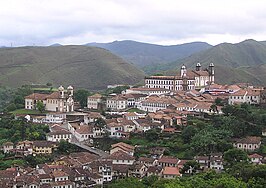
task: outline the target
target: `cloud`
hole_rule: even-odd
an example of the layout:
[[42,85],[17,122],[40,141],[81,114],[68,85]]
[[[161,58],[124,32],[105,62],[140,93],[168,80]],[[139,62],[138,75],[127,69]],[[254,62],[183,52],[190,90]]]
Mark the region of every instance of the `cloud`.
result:
[[9,1],[1,1],[0,6],[0,46],[12,43],[17,46],[26,45],[48,45],[53,43],[72,44],[84,44],[88,42],[109,42],[115,40],[123,40],[127,39],[162,44],[172,44],[196,41],[204,41],[214,44],[225,42],[237,42],[249,38],[260,40],[266,40],[266,22],[264,21],[266,17],[266,2],[261,0],[236,0],[232,1],[228,0],[221,1],[217,0],[155,0],[136,0],[132,1],[122,0],[47,0],[11,0]]

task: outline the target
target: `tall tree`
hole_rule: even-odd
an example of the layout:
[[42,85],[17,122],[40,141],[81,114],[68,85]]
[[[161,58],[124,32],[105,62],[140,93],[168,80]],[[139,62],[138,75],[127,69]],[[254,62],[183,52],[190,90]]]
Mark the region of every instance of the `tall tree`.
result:
[[36,106],[39,112],[40,111],[42,114],[45,110],[45,106],[43,102],[42,101],[38,101],[36,105]]
[[80,90],[75,91],[74,96],[75,101],[79,102],[79,103],[82,109],[83,108],[87,106],[87,99],[90,94],[91,96],[91,94],[88,90],[82,89],[78,89]]

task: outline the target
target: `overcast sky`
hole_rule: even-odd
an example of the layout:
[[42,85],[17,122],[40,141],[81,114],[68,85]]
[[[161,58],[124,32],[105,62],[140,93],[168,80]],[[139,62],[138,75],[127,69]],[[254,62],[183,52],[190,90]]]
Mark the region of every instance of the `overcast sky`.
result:
[[236,43],[249,38],[257,40],[266,40],[266,0],[159,0],[0,0],[0,46],[12,46],[35,45],[49,45],[54,43],[69,44],[83,44],[91,42],[110,42],[116,40],[133,40],[152,43],[168,45],[197,41],[203,41],[214,45],[219,43],[226,42]]

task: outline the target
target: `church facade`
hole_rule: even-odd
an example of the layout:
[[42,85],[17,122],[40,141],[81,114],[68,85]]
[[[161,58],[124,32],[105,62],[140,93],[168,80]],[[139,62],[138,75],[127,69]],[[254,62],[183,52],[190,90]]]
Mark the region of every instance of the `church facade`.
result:
[[34,110],[36,110],[38,101],[40,101],[44,104],[45,108],[45,110],[49,111],[58,112],[70,112],[74,111],[74,101],[73,97],[74,91],[72,86],[69,86],[66,91],[62,86],[60,86],[57,91],[50,94],[44,94],[34,93],[30,95],[25,97],[25,109]]
[[190,70],[188,71],[184,65],[182,66],[180,71],[180,75],[172,76],[153,76],[145,77],[145,87],[148,88],[161,88],[170,90],[175,91],[181,90],[185,91],[190,90],[199,89],[206,86],[210,85],[214,83],[214,64],[210,63],[209,67],[207,69],[203,70],[201,68],[201,64],[197,62],[196,69],[194,70]]

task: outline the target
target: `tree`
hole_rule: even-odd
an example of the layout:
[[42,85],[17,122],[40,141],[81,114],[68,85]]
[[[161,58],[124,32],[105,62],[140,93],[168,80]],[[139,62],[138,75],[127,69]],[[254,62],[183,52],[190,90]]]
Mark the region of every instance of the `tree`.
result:
[[158,129],[149,129],[151,130],[147,130],[145,133],[145,138],[146,136],[147,140],[152,141],[158,140],[159,139],[160,131],[162,130]]
[[52,83],[48,82],[46,85],[46,86],[51,87],[52,85]]
[[201,169],[200,168],[200,164],[198,162],[194,161],[187,161],[184,165],[182,169],[181,168],[181,173],[183,174],[187,172],[192,174],[192,175],[197,172],[197,170]]
[[224,153],[224,159],[228,167],[229,166],[233,166],[238,163],[243,162],[243,163],[247,162],[248,158],[247,153],[245,151],[234,148],[232,149],[230,149]]
[[76,91],[75,90],[74,97],[75,101],[79,102],[79,103],[82,109],[83,108],[87,106],[87,99],[90,94],[91,96],[91,94],[88,90],[80,89]]
[[142,181],[144,185],[148,186],[149,187],[153,185],[154,183],[155,182],[159,179],[158,176],[152,175],[151,176],[145,177],[144,177]]
[[210,112],[218,113],[218,109],[216,105],[217,104],[212,104],[210,107]]
[[215,100],[215,104],[218,106],[223,106],[224,104],[223,105],[223,100],[221,98],[217,97]]
[[24,98],[20,95],[16,95],[14,99],[14,104],[16,105],[17,109],[25,107],[24,106]]
[[38,101],[36,106],[39,112],[40,111],[42,114],[45,110],[45,107],[42,101]]
[[7,112],[13,111],[17,109],[16,105],[13,103],[11,103],[7,106],[6,107],[4,110]]
[[190,142],[192,138],[197,132],[197,128],[193,127],[195,126],[190,125],[186,127],[185,127],[183,131],[182,132],[182,137],[185,143],[190,143]]
[[226,130],[221,129],[217,129],[212,126],[208,126],[200,131],[193,137],[190,145],[196,152],[204,154],[208,154],[214,152],[222,152],[229,149],[231,146],[232,145],[227,142],[228,137],[229,139],[231,135],[231,132]]
[[130,177],[131,178],[119,179],[117,180],[107,186],[109,188],[124,188],[128,187],[133,188],[144,188],[146,187],[140,180],[136,178]]
[[95,123],[95,125],[96,125],[101,128],[105,128],[104,127],[106,124],[105,120],[102,118],[98,118]]
[[222,112],[227,116],[229,116],[233,114],[234,108],[232,105],[227,105],[222,108]]

